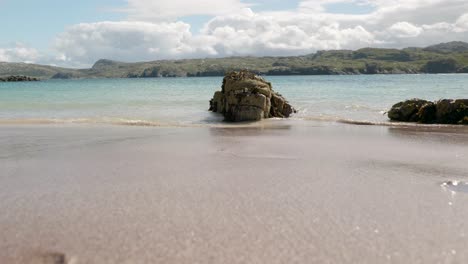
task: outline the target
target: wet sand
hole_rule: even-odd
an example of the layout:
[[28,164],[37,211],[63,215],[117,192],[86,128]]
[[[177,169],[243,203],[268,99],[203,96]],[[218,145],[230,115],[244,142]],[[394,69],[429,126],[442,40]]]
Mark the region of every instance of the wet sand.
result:
[[257,128],[178,128],[65,125],[0,125],[0,263],[419,263],[468,263],[468,256],[468,180],[468,131],[464,129],[402,128],[306,122],[302,124],[277,121],[281,126]]

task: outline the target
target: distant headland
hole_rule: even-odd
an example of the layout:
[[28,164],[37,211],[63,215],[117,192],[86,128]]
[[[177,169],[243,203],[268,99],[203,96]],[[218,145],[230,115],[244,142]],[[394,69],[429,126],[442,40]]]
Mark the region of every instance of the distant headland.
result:
[[144,78],[167,77],[191,77],[224,76],[228,71],[246,69],[261,75],[330,75],[365,74],[405,74],[428,73],[468,73],[468,43],[456,41],[431,46],[424,48],[385,49],[377,48],[365,48],[357,50],[338,50],[320,51],[316,53],[302,56],[278,57],[236,57],[201,59],[163,60],[147,62],[128,63],[102,59],[98,61],[89,69],[72,69],[33,64],[0,62],[0,78],[13,75],[25,75],[33,78],[46,79],[109,78]]

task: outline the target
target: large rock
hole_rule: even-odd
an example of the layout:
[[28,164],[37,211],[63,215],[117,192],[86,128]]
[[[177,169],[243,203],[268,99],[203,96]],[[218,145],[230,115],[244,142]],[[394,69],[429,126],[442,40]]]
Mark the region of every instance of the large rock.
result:
[[462,99],[456,100],[444,99],[439,101],[438,101],[436,105],[437,109],[436,122],[444,124],[454,124],[459,123],[466,117],[468,117],[468,99]]
[[430,103],[428,101],[420,99],[413,99],[402,102],[400,102],[392,106],[391,110],[388,112],[388,116],[391,120],[405,122],[418,122],[420,118],[419,119],[418,113],[421,107],[422,107],[428,103]]
[[279,94],[273,91],[271,83],[258,76],[253,73],[246,71],[241,71],[237,72],[231,72],[226,75],[223,80],[222,90],[215,92],[213,99],[210,102],[210,111],[220,113],[224,115],[226,121],[238,122],[247,121],[257,121],[266,118],[277,117],[286,118],[295,112],[294,108],[288,103],[286,99]]
[[418,122],[428,124],[468,124],[468,99],[460,99],[456,100],[448,99],[443,99],[436,102],[431,102],[419,99],[413,99],[395,104],[388,113],[388,117],[393,121],[410,122]]

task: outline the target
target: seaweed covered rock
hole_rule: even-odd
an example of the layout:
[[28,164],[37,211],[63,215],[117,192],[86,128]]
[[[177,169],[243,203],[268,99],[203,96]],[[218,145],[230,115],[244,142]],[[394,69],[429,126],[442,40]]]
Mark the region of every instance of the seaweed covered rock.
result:
[[438,101],[436,106],[437,108],[436,122],[444,124],[456,124],[462,122],[468,115],[468,99],[460,99],[456,100],[445,99]]
[[388,116],[391,120],[405,122],[418,122],[420,119],[418,113],[421,108],[429,102],[425,100],[419,99],[410,99],[412,100],[407,100],[403,102],[400,102],[392,106],[391,110],[388,112]]
[[416,121],[423,123],[430,124],[428,123],[433,123],[436,121],[437,115],[437,107],[435,103],[431,102],[428,102],[422,106],[418,111],[417,118],[418,120]]
[[210,102],[210,111],[223,114],[226,121],[238,122],[247,121],[257,121],[262,119],[275,117],[286,118],[296,111],[287,101],[284,97],[273,91],[271,83],[251,72],[247,71],[236,71],[228,73],[224,78],[221,91],[216,91],[213,98]]
[[413,99],[395,104],[388,113],[388,117],[393,121],[410,122],[416,122],[428,124],[468,124],[468,99],[460,99],[456,100],[450,99],[443,99],[436,102],[431,102],[419,99]]

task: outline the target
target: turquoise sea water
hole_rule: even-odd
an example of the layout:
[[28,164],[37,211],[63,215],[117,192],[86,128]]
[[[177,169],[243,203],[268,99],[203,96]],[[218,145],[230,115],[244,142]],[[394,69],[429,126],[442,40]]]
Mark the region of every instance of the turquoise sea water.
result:
[[[16,83],[0,83],[0,122],[29,122],[102,123],[180,125],[217,124],[223,120],[220,116],[207,111],[212,94],[219,89],[222,81],[221,77],[201,78],[115,79],[63,80],[54,80],[38,82]],[[383,114],[395,103],[402,100],[416,97],[431,100],[437,100],[443,98],[468,98],[468,75],[359,75],[355,76],[285,76],[265,77],[272,83],[275,90],[285,96],[299,111],[293,118],[303,120],[323,120],[327,121],[346,120],[377,122],[385,122],[388,118]]]

